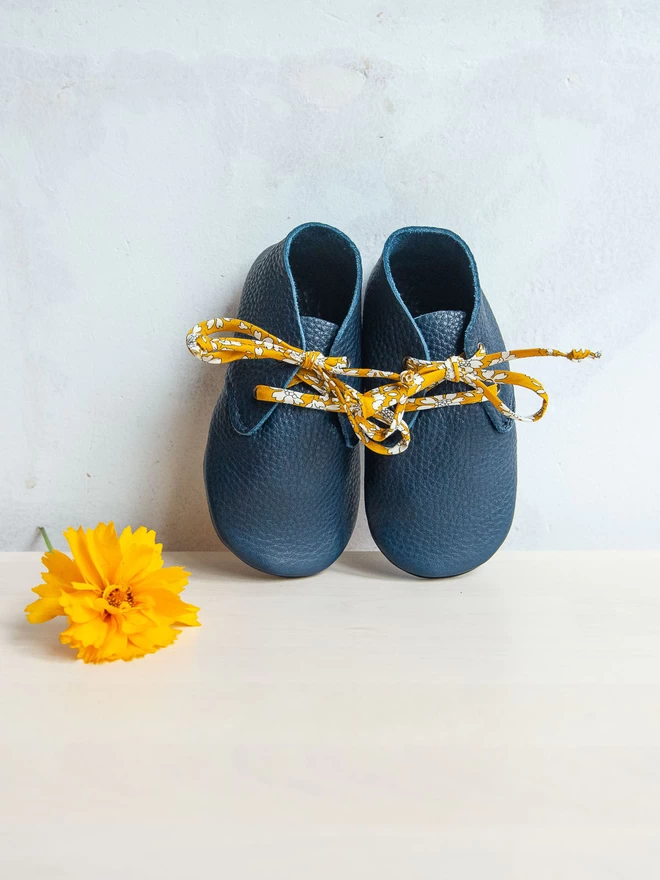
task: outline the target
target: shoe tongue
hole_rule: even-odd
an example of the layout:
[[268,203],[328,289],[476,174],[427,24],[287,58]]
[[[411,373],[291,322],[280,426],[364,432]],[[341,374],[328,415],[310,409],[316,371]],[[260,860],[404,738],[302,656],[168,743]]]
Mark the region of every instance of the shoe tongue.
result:
[[428,313],[418,316],[415,321],[427,344],[431,360],[444,360],[454,355],[463,353],[464,347],[464,335],[468,322],[468,317],[466,311],[450,310],[445,310]]
[[306,350],[310,350],[317,351],[327,356],[333,343],[338,331],[338,325],[316,317],[308,316],[301,316],[300,320],[304,333]]

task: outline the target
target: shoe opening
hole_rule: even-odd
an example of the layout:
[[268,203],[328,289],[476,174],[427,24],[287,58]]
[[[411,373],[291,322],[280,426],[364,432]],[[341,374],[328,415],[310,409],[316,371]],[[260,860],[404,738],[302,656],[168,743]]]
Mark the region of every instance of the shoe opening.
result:
[[397,290],[413,317],[441,310],[462,311],[470,315],[473,308],[477,278],[473,258],[465,243],[446,230],[403,230],[391,243],[388,256],[390,269]]
[[336,230],[322,226],[310,225],[301,229],[291,241],[289,261],[295,284],[300,315],[321,319],[339,325],[343,323],[353,299],[359,273],[356,251],[348,239]]

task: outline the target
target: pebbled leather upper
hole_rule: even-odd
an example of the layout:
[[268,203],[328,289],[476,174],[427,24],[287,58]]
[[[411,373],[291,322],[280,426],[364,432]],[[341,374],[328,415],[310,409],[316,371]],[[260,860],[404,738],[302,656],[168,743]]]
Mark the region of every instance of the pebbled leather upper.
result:
[[[256,401],[253,392],[257,384],[285,387],[296,372],[295,367],[269,360],[235,362],[229,367],[226,382],[212,416],[204,464],[207,497],[213,524],[221,540],[244,561],[258,569],[281,576],[307,576],[328,567],[344,549],[354,528],[359,499],[360,467],[355,435],[344,415]],[[360,366],[360,317],[361,261],[356,247],[339,229],[311,222],[296,228],[282,241],[260,254],[247,276],[237,315],[301,348],[348,357],[352,366]]]
[[[424,411],[411,414],[412,442],[404,453],[394,456],[367,455],[365,459],[365,503],[371,533],[382,552],[397,566],[421,577],[444,577],[463,573],[485,562],[498,549],[509,531],[515,506],[516,484],[516,438],[514,422],[501,415],[489,402]],[[455,234],[443,229],[413,227],[396,231],[389,239],[368,283],[363,314],[363,356],[368,367],[397,371],[407,355],[428,360],[443,360],[457,353],[472,356],[481,342],[489,352],[506,349],[487,300],[480,289],[476,266],[467,245]],[[510,406],[515,405],[511,387],[500,387],[501,398]],[[445,382],[432,393],[443,393],[461,390],[462,386]]]

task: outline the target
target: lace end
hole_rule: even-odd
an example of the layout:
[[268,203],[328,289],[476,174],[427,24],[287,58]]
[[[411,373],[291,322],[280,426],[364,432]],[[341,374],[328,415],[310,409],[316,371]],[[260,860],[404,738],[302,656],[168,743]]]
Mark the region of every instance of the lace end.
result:
[[596,351],[577,349],[573,349],[568,355],[569,360],[580,360],[589,358],[592,359],[599,359],[602,355],[602,351]]

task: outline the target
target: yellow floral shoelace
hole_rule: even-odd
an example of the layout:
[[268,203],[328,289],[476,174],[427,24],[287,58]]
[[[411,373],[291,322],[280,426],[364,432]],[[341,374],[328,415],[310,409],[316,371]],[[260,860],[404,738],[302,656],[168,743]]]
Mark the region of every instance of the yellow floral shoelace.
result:
[[[600,357],[600,352],[575,349],[566,353],[554,349],[534,348],[487,353],[481,344],[472,358],[453,356],[444,361],[427,361],[407,357],[402,373],[364,368],[351,368],[346,357],[327,357],[316,351],[304,351],[246,321],[226,318],[214,318],[193,327],[187,337],[188,350],[197,358],[210,363],[228,363],[239,360],[271,359],[297,366],[298,370],[286,388],[257,385],[254,394],[258,400],[346,414],[356,434],[366,447],[379,454],[394,455],[405,451],[410,442],[410,429],[404,418],[406,412],[488,401],[506,417],[520,421],[533,422],[541,418],[547,409],[548,397],[540,382],[524,374],[491,367],[503,362],[534,357],[562,357],[573,361]],[[513,385],[529,389],[542,398],[541,406],[533,415],[524,417],[511,410],[498,395],[498,384]],[[342,379],[350,377],[390,379],[390,383],[360,393]],[[473,390],[427,396],[417,396],[444,381],[467,384]],[[310,386],[315,393],[292,390],[298,382]],[[401,436],[397,443],[387,447],[386,441],[398,432]],[[242,337],[215,336],[227,332],[241,333]]]

